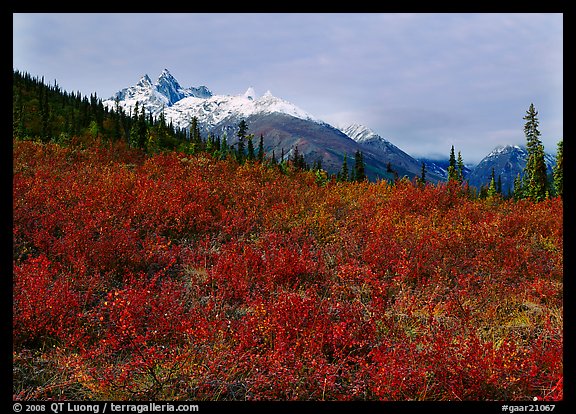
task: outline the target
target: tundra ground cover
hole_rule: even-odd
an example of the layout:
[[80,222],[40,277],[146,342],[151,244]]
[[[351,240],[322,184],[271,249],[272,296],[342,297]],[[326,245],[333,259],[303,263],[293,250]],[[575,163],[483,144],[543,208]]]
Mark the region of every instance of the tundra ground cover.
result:
[[534,203],[527,200],[477,199],[455,185],[420,185],[406,181],[369,183],[320,182],[313,172],[282,171],[261,164],[170,152],[147,156],[118,144],[101,144],[83,148],[15,141],[13,156],[13,393],[15,399],[200,400],[481,400],[557,400],[563,398],[563,206],[560,197]]

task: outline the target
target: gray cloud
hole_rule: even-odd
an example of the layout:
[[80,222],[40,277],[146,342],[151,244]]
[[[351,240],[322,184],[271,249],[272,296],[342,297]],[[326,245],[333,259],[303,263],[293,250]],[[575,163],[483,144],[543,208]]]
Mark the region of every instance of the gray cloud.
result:
[[522,118],[532,101],[540,112],[540,124],[546,149],[553,152],[557,141],[562,137],[563,63],[563,23],[561,14],[349,14],[323,13],[298,14],[14,14],[13,61],[14,67],[59,83],[64,89],[107,97],[122,88],[134,84],[145,72],[154,77],[167,67],[183,86],[206,85],[216,93],[227,94],[241,93],[251,85],[261,94],[267,90],[334,124],[362,122],[412,155],[423,155],[434,152],[448,154],[451,145],[458,143],[465,161],[477,162],[497,144],[523,143]]

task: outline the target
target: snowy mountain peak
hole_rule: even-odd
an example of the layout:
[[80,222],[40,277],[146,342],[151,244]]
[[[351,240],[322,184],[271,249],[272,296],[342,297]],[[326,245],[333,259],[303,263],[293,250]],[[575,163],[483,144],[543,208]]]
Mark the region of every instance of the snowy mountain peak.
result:
[[112,97],[108,100],[114,101],[116,99],[123,102],[126,109],[134,106],[137,101],[143,104],[146,108],[154,113],[161,111],[163,107],[168,107],[173,105],[184,98],[191,97],[206,99],[212,96],[211,91],[205,86],[182,88],[180,84],[168,70],[164,69],[154,84],[152,82],[149,76],[146,74],[133,86],[125,88],[119,91]]
[[495,157],[514,152],[525,153],[525,149],[518,145],[497,145],[485,158]]
[[256,98],[256,94],[254,88],[251,86],[250,86],[243,95],[245,97],[249,99],[253,100]]
[[142,87],[147,88],[145,87],[150,87],[152,86],[152,82],[150,78],[146,73],[137,83],[136,86]]
[[134,86],[124,88],[109,99],[102,103],[114,108],[116,98],[127,112],[134,107],[137,101],[156,117],[163,111],[166,119],[173,122],[176,127],[186,128],[190,125],[190,120],[194,117],[207,128],[229,120],[264,114],[283,114],[319,123],[324,123],[288,101],[275,97],[268,91],[262,96],[258,97],[252,85],[242,95],[215,95],[205,86],[183,88],[167,69],[164,69],[153,85],[147,74]]
[[156,85],[165,84],[169,84],[177,88],[181,88],[178,82],[170,72],[166,69],[164,69],[158,78],[156,82]]
[[178,82],[170,73],[166,68],[159,77],[155,85],[157,91],[168,99],[168,104],[171,105],[178,101],[187,95],[186,91],[184,91]]

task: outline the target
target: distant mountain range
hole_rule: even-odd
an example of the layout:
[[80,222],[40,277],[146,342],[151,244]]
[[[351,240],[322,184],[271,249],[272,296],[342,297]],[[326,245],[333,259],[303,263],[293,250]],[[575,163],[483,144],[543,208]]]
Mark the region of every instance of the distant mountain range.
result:
[[[396,175],[401,177],[405,175],[411,178],[420,174],[422,164],[366,127],[355,125],[344,128],[337,128],[313,116],[290,102],[274,96],[269,91],[258,97],[251,86],[243,95],[215,95],[205,86],[183,88],[166,68],[154,83],[146,74],[135,85],[123,89],[102,103],[112,109],[117,103],[129,114],[137,102],[156,117],[163,111],[166,119],[178,128],[188,128],[194,116],[202,134],[225,136],[229,145],[237,143],[237,126],[242,119],[248,123],[248,132],[256,137],[263,136],[265,152],[270,156],[273,152],[278,159],[283,152],[285,158],[290,157],[296,146],[307,162],[311,164],[320,159],[324,169],[331,173],[336,173],[341,169],[344,157],[348,157],[348,166],[352,168],[356,151],[363,152],[367,175],[370,180],[383,179],[393,179]],[[428,180],[436,182],[444,178],[431,173]]]
[[[234,145],[237,141],[236,133],[239,122],[244,119],[248,125],[248,132],[256,137],[263,136],[265,150],[269,157],[274,153],[278,160],[283,152],[285,158],[290,157],[296,147],[310,165],[320,159],[325,170],[335,174],[341,169],[344,157],[348,157],[348,166],[352,169],[356,150],[363,153],[368,179],[375,180],[406,176],[411,179],[421,174],[422,162],[426,167],[426,179],[434,183],[447,180],[448,157],[444,160],[416,159],[367,127],[357,124],[337,128],[313,116],[290,102],[274,96],[268,90],[263,96],[257,96],[253,88],[249,87],[243,95],[215,95],[205,86],[184,88],[165,68],[155,82],[146,74],[135,85],[123,89],[102,103],[113,109],[117,103],[129,114],[137,103],[156,118],[163,112],[166,119],[178,128],[188,129],[194,116],[202,134],[225,136],[229,145]],[[489,181],[493,166],[496,176],[501,175],[504,192],[512,184],[518,172],[522,173],[526,161],[525,150],[517,146],[497,147],[475,167],[467,166],[464,173],[470,184],[478,188]],[[549,154],[547,162],[553,165],[554,157]]]
[[[514,181],[519,174],[523,175],[525,166],[527,162],[528,154],[526,147],[515,145],[507,145],[503,146],[498,146],[493,150],[474,167],[467,177],[470,185],[479,188],[483,185],[489,185],[493,168],[496,179],[500,176],[503,195],[513,191],[514,187]],[[545,160],[548,170],[548,174],[552,174],[552,169],[556,162],[554,154],[545,153]]]

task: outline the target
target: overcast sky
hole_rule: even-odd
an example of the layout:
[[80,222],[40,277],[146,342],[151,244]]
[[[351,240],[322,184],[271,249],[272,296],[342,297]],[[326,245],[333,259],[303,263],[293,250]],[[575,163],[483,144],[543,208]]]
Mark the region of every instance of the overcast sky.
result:
[[451,145],[461,152],[465,163],[477,163],[498,144],[525,144],[523,117],[532,102],[539,112],[541,137],[547,152],[555,153],[557,142],[563,138],[563,15],[559,13],[399,14],[324,13],[230,14],[129,14],[15,13],[13,17],[13,67],[51,83],[55,80],[64,90],[107,98],[122,88],[133,85],[146,73],[154,81],[165,67],[185,87],[205,85],[215,94],[241,94],[251,85],[259,96],[269,90],[276,96],[287,100],[315,116],[335,126],[357,123],[364,124],[413,156],[448,156]]

